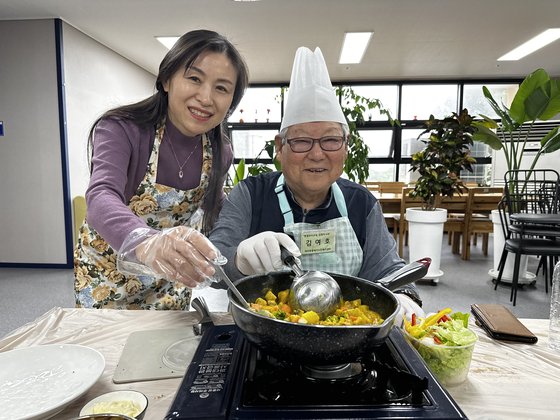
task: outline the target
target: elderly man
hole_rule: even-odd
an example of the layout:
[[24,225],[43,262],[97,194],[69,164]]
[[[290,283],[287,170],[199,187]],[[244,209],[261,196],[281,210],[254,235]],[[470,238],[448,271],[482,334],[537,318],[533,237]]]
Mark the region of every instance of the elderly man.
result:
[[[314,52],[301,46],[296,53],[285,112],[280,132],[275,138],[276,157],[281,164],[282,172],[275,172],[245,179],[231,191],[224,205],[215,228],[209,238],[229,261],[226,270],[232,279],[285,268],[280,258],[280,244],[300,258],[303,269],[327,271],[375,280],[386,276],[402,267],[405,263],[397,254],[395,241],[388,231],[379,203],[366,188],[341,177],[348,148],[348,126],[337,98],[333,90],[323,57],[318,47]],[[415,287],[411,284],[396,291],[405,313],[415,312],[422,315],[421,302]]]

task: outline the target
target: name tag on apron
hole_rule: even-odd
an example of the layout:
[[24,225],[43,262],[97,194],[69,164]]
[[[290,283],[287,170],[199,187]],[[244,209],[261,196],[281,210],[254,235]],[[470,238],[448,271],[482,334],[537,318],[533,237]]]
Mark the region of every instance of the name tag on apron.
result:
[[302,231],[300,249],[303,255],[308,254],[314,254],[331,252],[335,251],[335,229],[322,229],[320,230],[312,230]]

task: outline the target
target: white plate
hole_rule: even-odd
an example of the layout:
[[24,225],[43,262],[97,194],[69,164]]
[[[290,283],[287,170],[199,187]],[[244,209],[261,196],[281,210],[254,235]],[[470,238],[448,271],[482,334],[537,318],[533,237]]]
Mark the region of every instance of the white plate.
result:
[[86,392],[100,378],[106,364],[102,354],[91,348],[78,345],[63,345],[44,345],[12,350],[0,354],[0,420],[17,420],[46,419],[52,417],[66,406]]

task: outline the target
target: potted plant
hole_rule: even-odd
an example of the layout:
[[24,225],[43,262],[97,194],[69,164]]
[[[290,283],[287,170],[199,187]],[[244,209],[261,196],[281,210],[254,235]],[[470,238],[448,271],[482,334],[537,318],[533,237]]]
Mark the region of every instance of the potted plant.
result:
[[[416,171],[419,175],[410,196],[420,198],[422,202],[422,208],[407,208],[406,217],[409,227],[409,253],[410,261],[414,261],[423,257],[428,256],[433,259],[426,277],[435,280],[444,273],[439,269],[443,234],[443,227],[447,217],[447,210],[436,207],[438,199],[443,196],[452,197],[455,193],[460,194],[467,189],[459,177],[462,170],[472,171],[476,160],[471,156],[470,149],[473,143],[473,135],[476,131],[473,120],[467,109],[463,109],[459,114],[455,113],[443,119],[436,119],[432,114],[424,126],[424,130],[417,138],[425,144],[424,149],[412,155],[411,171]],[[426,133],[430,134],[427,139],[420,139]]]
[[[558,126],[551,129],[540,140],[540,148],[531,161],[528,167],[523,167],[522,162],[525,153],[528,140],[536,126],[537,121],[546,121],[556,116],[560,111],[560,79],[551,79],[545,70],[537,69],[526,77],[519,87],[509,108],[505,104],[500,104],[495,100],[487,87],[483,85],[483,94],[498,117],[498,121],[481,114],[482,120],[474,123],[477,129],[474,139],[488,145],[495,150],[502,150],[506,159],[507,170],[528,169],[534,169],[541,155],[554,152],[560,149],[560,135]],[[494,226],[494,269],[490,270],[490,274],[495,278],[497,277],[497,266],[505,241],[499,215],[496,209],[492,214]],[[524,284],[533,282],[535,278],[534,274],[526,272],[527,259],[525,257],[520,270],[525,275],[519,277],[519,283]],[[513,276],[513,258],[508,257],[502,278],[506,282],[511,280]]]

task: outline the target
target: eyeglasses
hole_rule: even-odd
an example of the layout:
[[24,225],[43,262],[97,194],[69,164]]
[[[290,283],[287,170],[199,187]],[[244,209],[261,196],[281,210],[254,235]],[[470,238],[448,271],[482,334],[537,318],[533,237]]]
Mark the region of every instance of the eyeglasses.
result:
[[318,139],[315,139],[307,137],[301,137],[289,139],[284,139],[284,143],[288,144],[293,152],[298,153],[302,153],[309,152],[317,141],[323,151],[337,151],[341,149],[345,141],[344,137],[340,136],[326,136]]

